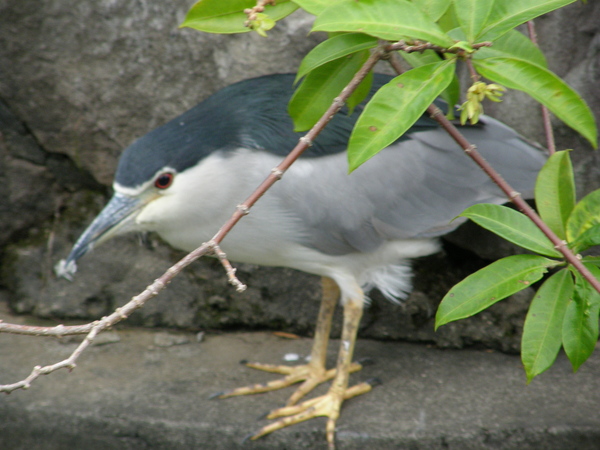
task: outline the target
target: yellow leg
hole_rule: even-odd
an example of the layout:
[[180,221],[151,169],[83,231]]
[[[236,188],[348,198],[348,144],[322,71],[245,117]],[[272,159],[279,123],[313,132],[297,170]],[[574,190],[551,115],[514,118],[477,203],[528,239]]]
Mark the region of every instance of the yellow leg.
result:
[[[322,277],[322,300],[319,312],[313,345],[310,360],[308,364],[296,366],[276,365],[257,363],[245,363],[249,367],[273,373],[286,375],[285,377],[265,383],[252,385],[231,390],[218,394],[219,399],[242,395],[261,393],[283,388],[299,382],[303,382],[292,395],[286,404],[288,406],[294,405],[304,396],[321,383],[334,378],[337,369],[326,370],[325,364],[332,319],[340,293],[337,284],[329,278]],[[348,370],[355,373],[363,367],[357,363],[351,363]]]
[[251,439],[253,440],[279,429],[313,418],[323,416],[329,417],[326,428],[328,446],[330,450],[335,448],[335,427],[340,411],[341,406],[344,400],[370,391],[372,387],[370,383],[364,383],[348,388],[348,383],[351,365],[351,361],[356,340],[357,332],[363,309],[362,291],[359,299],[348,299],[344,306],[344,323],[335,377],[328,393],[323,396],[308,400],[298,405],[283,407],[272,412],[266,417],[270,419],[284,417],[262,428]]

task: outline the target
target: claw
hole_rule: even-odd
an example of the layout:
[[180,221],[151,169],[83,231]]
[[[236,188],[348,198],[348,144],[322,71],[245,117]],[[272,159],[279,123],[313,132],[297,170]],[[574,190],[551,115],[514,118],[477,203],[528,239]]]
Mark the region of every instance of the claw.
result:
[[310,419],[323,416],[328,418],[326,429],[327,439],[330,450],[335,448],[334,442],[335,426],[343,401],[369,391],[373,388],[370,383],[364,382],[347,389],[341,394],[331,390],[325,395],[305,401],[300,404],[282,407],[271,412],[267,417],[269,419],[279,419],[274,422],[262,428],[249,439],[255,440],[272,432]]
[[380,379],[376,377],[374,378],[372,378],[365,381],[365,383],[367,383],[372,386],[370,387],[375,387],[383,384],[383,381]]
[[370,357],[364,357],[366,358],[362,358],[356,362],[359,364],[363,367],[371,366],[372,365],[376,364],[375,360]]
[[341,395],[331,390],[326,394],[322,396],[307,400],[297,405],[290,405],[279,408],[272,411],[265,417],[268,419],[279,419],[274,422],[262,428],[256,433],[249,438],[255,440],[272,432],[310,419],[323,416],[328,417],[328,420],[326,428],[327,438],[330,450],[334,448],[334,442],[335,426],[343,401],[368,392],[381,381],[377,377],[353,386],[343,391]]
[[241,445],[245,445],[246,444],[251,440],[253,440],[253,434],[249,434],[243,438],[241,442]]
[[[334,378],[336,374],[336,369],[325,370],[319,366],[309,364],[297,366],[277,365],[258,363],[251,363],[244,360],[240,362],[248,367],[272,373],[277,373],[285,375],[283,378],[270,381],[266,383],[260,383],[213,394],[210,398],[217,397],[223,399],[236,396],[254,394],[267,392],[287,387],[297,383],[303,382],[288,400],[287,405],[294,405],[321,383],[328,381]],[[363,366],[365,362],[354,362],[349,367],[349,373],[353,373],[359,371]]]
[[[323,278],[323,298],[319,312],[314,342],[309,364],[297,366],[288,366],[240,362],[246,366],[264,371],[283,374],[283,378],[266,383],[236,389],[217,394],[221,398],[269,391],[289,386],[298,382],[302,382],[284,407],[272,411],[266,417],[275,421],[243,440],[254,440],[279,429],[317,417],[327,417],[326,433],[329,450],[335,450],[335,427],[343,401],[367,392],[381,382],[376,378],[348,388],[349,374],[357,371],[373,362],[369,359],[364,359],[357,363],[351,363],[358,327],[362,314],[364,294],[358,285],[354,286],[356,296],[350,296],[342,303],[344,308],[344,322],[336,369],[325,370],[328,337],[331,330],[331,320],[340,291],[333,279]],[[298,403],[298,401],[319,384],[333,378],[331,387],[326,395]]]
[[219,398],[227,392],[225,391],[222,391],[211,394],[208,398],[209,400],[213,400],[214,399]]
[[260,415],[257,419],[258,421],[263,420],[268,418],[271,413],[271,411],[268,411]]

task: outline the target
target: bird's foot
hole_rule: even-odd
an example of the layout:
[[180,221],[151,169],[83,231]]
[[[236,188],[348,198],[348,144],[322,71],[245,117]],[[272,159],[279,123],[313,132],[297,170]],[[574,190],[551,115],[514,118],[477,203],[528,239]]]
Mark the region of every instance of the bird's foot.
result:
[[[238,388],[215,395],[219,398],[227,398],[235,396],[254,394],[267,392],[287,387],[300,382],[303,382],[292,395],[286,404],[286,406],[294,405],[303,397],[321,383],[333,379],[336,373],[336,369],[327,370],[319,365],[313,364],[308,364],[296,366],[278,365],[242,362],[248,367],[268,372],[286,375],[282,378],[263,383],[256,384]],[[353,373],[361,369],[366,362],[355,362],[350,365],[349,373]]]
[[335,449],[335,427],[343,401],[364,393],[368,392],[379,382],[375,380],[361,383],[344,390],[335,389],[332,387],[327,394],[313,399],[307,400],[297,405],[286,406],[272,411],[265,417],[268,419],[280,419],[264,427],[249,438],[255,440],[272,432],[316,417],[327,417],[326,433],[329,450]]

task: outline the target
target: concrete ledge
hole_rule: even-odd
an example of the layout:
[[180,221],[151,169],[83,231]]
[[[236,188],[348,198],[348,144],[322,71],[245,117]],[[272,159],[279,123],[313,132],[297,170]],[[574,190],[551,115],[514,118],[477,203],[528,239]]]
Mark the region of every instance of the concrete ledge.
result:
[[[217,391],[269,379],[275,376],[239,366],[238,361],[245,358],[265,362],[280,363],[286,353],[309,354],[310,339],[287,340],[263,332],[208,335],[199,344],[193,334],[175,334],[137,329],[117,331],[116,342],[93,346],[83,356],[74,372],[58,372],[39,380],[28,390],[0,397],[0,449],[236,449],[325,449],[324,419],[313,420],[275,433],[255,442],[241,443],[246,436],[268,422],[258,418],[265,412],[284,403],[291,390],[225,400],[208,400],[209,395]],[[384,383],[368,394],[346,402],[338,426],[337,439],[338,449],[600,449],[600,357],[598,353],[574,376],[564,356],[549,372],[527,386],[518,356],[472,350],[440,350],[419,345],[361,340],[357,345],[356,358],[371,357],[376,363],[353,375],[354,382],[378,376]],[[0,383],[13,382],[25,376],[34,365],[52,363],[68,356],[77,343],[70,339],[63,340],[2,335],[0,339]]]

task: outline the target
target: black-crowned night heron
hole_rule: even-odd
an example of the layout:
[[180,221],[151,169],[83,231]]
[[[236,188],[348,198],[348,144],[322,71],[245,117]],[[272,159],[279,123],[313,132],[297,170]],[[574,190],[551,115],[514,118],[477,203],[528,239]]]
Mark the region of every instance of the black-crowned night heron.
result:
[[[283,179],[268,192],[221,243],[230,260],[262,265],[289,267],[323,277],[323,295],[310,362],[296,367],[252,364],[257,368],[286,375],[283,379],[226,392],[223,396],[262,392],[302,382],[285,407],[271,413],[271,418],[287,416],[260,430],[254,437],[315,416],[328,416],[327,439],[332,446],[335,424],[343,400],[371,389],[367,382],[348,388],[348,375],[361,367],[351,360],[366,293],[376,287],[391,301],[404,297],[410,288],[409,259],[437,252],[437,237],[454,229],[461,221],[453,219],[467,207],[479,202],[504,203],[505,198],[494,184],[431,119],[424,117],[402,138],[348,176],[345,151],[349,134],[361,107],[351,115],[340,112],[301,159],[290,168]],[[294,75],[271,75],[244,81],[225,88],[182,115],[135,141],[121,156],[114,181],[114,196],[76,243],[64,266],[73,273],[76,261],[95,246],[116,235],[131,231],[155,231],[172,246],[189,252],[211,238],[237,207],[260,183],[296,143],[301,134],[295,133],[287,111]],[[535,178],[546,157],[507,126],[483,116],[480,124],[460,129],[512,186],[526,197],[532,194]],[[325,359],[333,311],[339,298],[344,310],[344,323],[336,370],[326,370]],[[299,400],[319,383],[334,378],[327,395],[298,404]],[[376,75],[373,90],[390,78]]]

